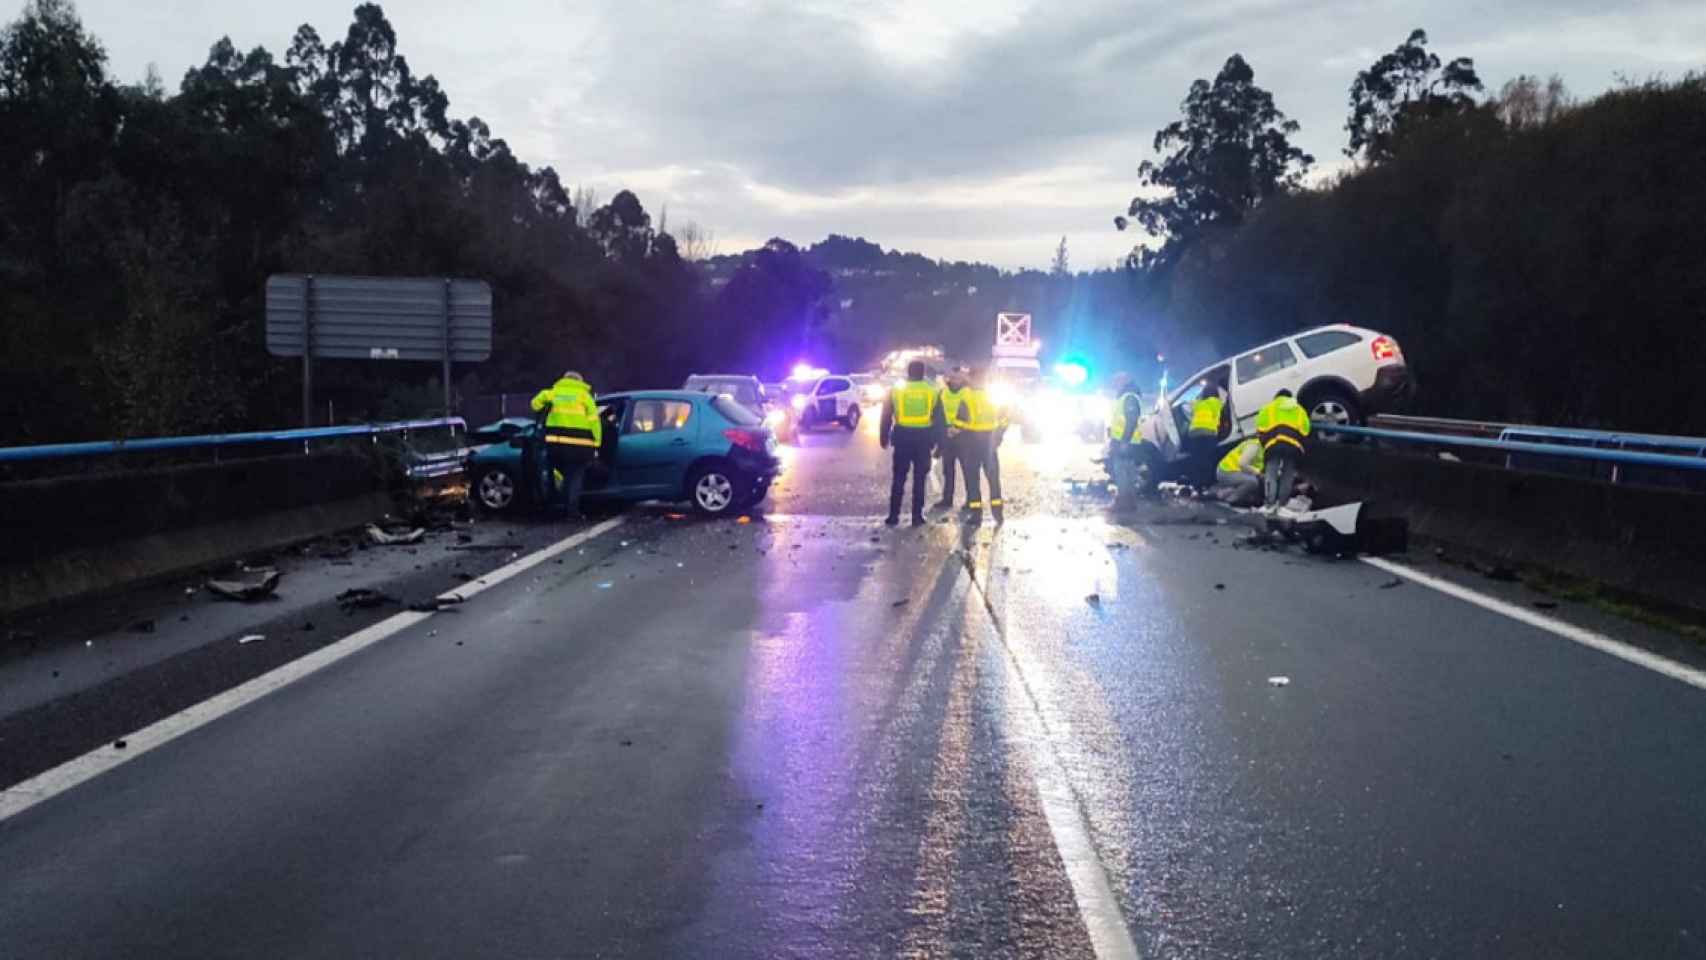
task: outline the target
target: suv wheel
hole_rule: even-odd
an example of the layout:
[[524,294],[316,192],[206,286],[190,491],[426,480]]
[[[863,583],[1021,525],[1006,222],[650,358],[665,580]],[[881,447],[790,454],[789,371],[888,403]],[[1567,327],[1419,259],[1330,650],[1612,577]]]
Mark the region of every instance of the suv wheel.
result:
[[[1345,391],[1340,389],[1327,389],[1312,393],[1303,404],[1313,423],[1326,425],[1357,426],[1362,425],[1362,416],[1359,403]],[[1332,439],[1343,439],[1343,436],[1327,435]]]

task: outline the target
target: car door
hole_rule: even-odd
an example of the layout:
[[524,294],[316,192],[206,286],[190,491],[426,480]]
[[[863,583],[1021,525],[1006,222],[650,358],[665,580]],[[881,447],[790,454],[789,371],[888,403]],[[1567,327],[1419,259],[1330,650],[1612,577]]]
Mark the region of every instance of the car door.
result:
[[821,422],[833,421],[845,414],[843,394],[851,390],[851,384],[847,379],[839,377],[826,377],[818,383],[815,393],[815,407],[817,419]]
[[1285,340],[1255,349],[1239,356],[1233,362],[1232,402],[1234,414],[1234,435],[1254,435],[1256,413],[1272,399],[1280,388],[1290,389],[1295,394],[1300,386],[1303,372],[1295,349]]
[[1170,414],[1165,421],[1172,431],[1170,438],[1175,445],[1187,434],[1194,406],[1206,386],[1211,383],[1225,387],[1231,374],[1230,364],[1223,364],[1201,371],[1175,393],[1170,400]]
[[699,425],[694,403],[686,398],[634,398],[631,402],[622,433],[614,471],[615,482],[622,487],[625,495],[646,496],[665,496],[679,493],[686,463],[690,460]]

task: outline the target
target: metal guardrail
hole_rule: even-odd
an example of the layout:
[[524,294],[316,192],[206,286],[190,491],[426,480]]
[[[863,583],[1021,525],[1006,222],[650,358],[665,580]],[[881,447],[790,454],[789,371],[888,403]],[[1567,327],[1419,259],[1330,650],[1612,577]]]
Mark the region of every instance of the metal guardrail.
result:
[[[1410,431],[1322,424],[1312,426],[1315,431],[1398,442],[1492,450],[1513,454],[1528,454],[1623,464],[1664,467],[1694,471],[1706,471],[1706,441],[1698,441],[1700,453],[1693,456],[1573,445]],[[1516,428],[1522,430],[1547,428]]]
[[[406,440],[410,432],[449,427],[452,433],[466,434],[466,423],[460,416],[436,419],[334,427],[118,440],[8,447],[0,448],[0,464],[122,454],[193,449],[213,449],[271,443],[302,443],[304,453],[309,452],[309,442],[317,440],[368,437],[376,442],[381,436],[400,435]],[[417,470],[451,472],[458,467],[466,449],[460,447],[456,450],[433,454],[419,454],[408,470],[411,476],[438,476],[437,472],[416,473]]]

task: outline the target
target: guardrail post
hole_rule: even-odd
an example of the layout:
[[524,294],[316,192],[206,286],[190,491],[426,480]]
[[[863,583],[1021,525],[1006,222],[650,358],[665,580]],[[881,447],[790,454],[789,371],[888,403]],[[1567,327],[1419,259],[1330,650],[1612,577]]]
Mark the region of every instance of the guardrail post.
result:
[[312,301],[314,289],[314,275],[304,277],[302,309],[303,363],[302,370],[302,420],[304,429],[312,427],[312,324],[313,316]]

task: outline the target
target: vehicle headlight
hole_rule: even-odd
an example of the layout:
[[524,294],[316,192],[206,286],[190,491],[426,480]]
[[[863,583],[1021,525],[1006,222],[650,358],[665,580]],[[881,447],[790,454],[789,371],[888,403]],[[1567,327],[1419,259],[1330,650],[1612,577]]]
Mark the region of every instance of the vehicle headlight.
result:
[[808,399],[804,394],[799,394],[792,397],[790,402],[792,407],[797,411],[802,410],[807,406]]
[[786,415],[784,411],[780,409],[772,409],[767,411],[764,417],[764,424],[768,427],[777,427],[784,423],[786,419]]

